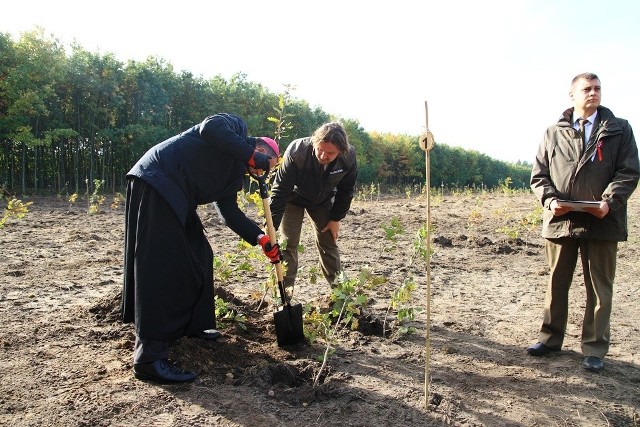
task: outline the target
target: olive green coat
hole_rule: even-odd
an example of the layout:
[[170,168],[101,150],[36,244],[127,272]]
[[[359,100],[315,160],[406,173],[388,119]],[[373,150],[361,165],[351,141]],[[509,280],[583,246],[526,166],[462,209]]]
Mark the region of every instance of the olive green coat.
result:
[[[580,133],[573,128],[572,121],[573,108],[564,111],[558,122],[547,129],[538,150],[532,170],[531,179],[531,187],[538,200],[544,205],[542,236],[546,238],[568,237],[625,241],[628,235],[627,222],[627,201],[637,186],[640,173],[637,145],[630,125],[626,120],[618,118],[607,108],[600,106],[592,130],[590,138],[584,150]],[[586,212],[572,212],[555,218],[549,208],[550,202],[555,199],[598,201],[604,200],[609,204],[610,212],[601,220]]]

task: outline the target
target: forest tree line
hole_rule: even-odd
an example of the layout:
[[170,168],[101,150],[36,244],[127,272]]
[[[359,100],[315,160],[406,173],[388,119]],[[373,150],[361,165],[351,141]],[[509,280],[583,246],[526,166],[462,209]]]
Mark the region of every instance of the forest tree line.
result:
[[[354,119],[336,117],[293,96],[294,89],[284,84],[282,93],[275,93],[258,83],[248,81],[245,74],[239,72],[227,80],[220,76],[204,78],[185,71],[176,72],[170,63],[161,58],[149,56],[145,61],[118,61],[112,53],[93,53],[76,44],[67,48],[56,38],[38,27],[15,40],[8,34],[0,33],[0,187],[3,196],[18,194],[67,194],[92,192],[95,180],[99,180],[104,191],[121,192],[125,185],[125,175],[141,155],[152,146],[200,122],[206,117],[217,112],[235,113],[246,120],[250,135],[274,136],[283,151],[293,139],[309,135],[324,122],[338,120],[343,124],[358,155],[359,184],[380,184],[399,187],[425,182],[425,156],[418,143],[419,135],[399,135],[368,132]],[[514,188],[527,188],[531,166],[526,163],[508,163],[493,159],[481,153],[448,146],[437,141],[430,155],[431,186],[493,188],[509,179]]]

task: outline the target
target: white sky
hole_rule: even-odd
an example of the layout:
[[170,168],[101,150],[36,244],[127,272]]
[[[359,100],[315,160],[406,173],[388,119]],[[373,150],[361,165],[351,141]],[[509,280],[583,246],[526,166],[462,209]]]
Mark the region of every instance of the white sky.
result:
[[438,143],[479,151],[499,160],[531,162],[544,131],[570,104],[568,93],[571,78],[582,72],[596,72],[603,83],[603,104],[640,130],[640,110],[633,102],[640,100],[640,86],[633,83],[640,70],[640,3],[636,0],[481,0],[386,0],[239,0],[215,1],[113,0],[106,2],[59,0],[4,1],[0,15],[0,31],[17,36],[38,26],[64,43],[76,41],[88,51],[115,54],[120,61],[143,60],[152,54],[172,64],[176,72],[184,69],[205,78],[220,75],[227,79],[237,72],[245,73],[249,81],[262,84],[279,94],[287,83],[297,87],[293,95],[340,117],[358,120],[365,130],[419,136],[425,129],[424,101],[429,104],[429,127]]

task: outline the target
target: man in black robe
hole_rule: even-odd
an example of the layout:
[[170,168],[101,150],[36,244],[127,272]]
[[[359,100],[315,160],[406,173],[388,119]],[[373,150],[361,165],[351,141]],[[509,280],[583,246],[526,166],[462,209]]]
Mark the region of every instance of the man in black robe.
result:
[[156,145],[147,151],[127,174],[128,181],[126,203],[124,282],[122,297],[122,320],[135,325],[134,377],[166,384],[194,381],[198,374],[180,368],[168,360],[169,343],[183,336],[217,339],[221,334],[216,331],[213,282],[213,253],[197,213],[198,205],[213,203],[228,227],[249,243],[261,245],[266,256],[274,263],[282,256],[277,244],[271,246],[265,233],[239,209],[236,201],[247,169],[259,174],[275,166],[279,152],[277,144],[268,137],[248,138],[246,123],[239,117],[231,114],[219,113],[208,117],[201,123]]

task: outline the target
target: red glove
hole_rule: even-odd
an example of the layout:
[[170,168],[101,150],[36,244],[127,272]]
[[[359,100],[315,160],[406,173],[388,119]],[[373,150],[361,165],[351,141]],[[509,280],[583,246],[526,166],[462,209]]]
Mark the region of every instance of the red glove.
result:
[[283,258],[282,254],[277,243],[275,245],[271,245],[269,235],[262,235],[258,240],[258,242],[262,248],[265,255],[269,258],[271,263],[275,264],[280,262]]

